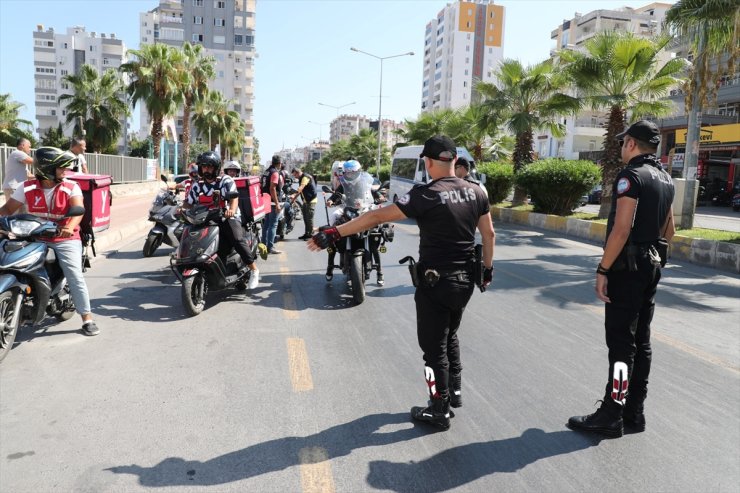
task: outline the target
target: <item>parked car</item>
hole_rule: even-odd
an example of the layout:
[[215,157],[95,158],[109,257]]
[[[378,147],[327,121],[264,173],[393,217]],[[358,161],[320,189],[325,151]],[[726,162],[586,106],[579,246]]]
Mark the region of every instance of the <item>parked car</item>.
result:
[[602,196],[602,185],[597,185],[588,193],[587,200],[588,204],[600,204]]

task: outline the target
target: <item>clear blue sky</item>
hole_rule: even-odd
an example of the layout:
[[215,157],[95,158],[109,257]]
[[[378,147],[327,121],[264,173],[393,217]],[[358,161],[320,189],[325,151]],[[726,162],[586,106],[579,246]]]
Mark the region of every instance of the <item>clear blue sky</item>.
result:
[[[398,120],[416,118],[420,107],[424,26],[449,2],[437,0],[257,0],[256,47],[259,55],[255,68],[255,129],[263,161],[283,147],[294,147],[328,135],[328,125],[318,125],[307,122],[329,123],[336,115],[336,110],[318,105],[319,102],[337,106],[357,101],[340,111],[362,114],[378,118],[379,60],[349,50],[351,46],[383,57],[410,51],[416,52],[415,56],[384,61],[383,88],[383,117]],[[138,48],[138,14],[159,5],[156,0],[0,0],[0,93],[11,93],[13,99],[26,105],[23,117],[35,123],[32,34],[38,23],[61,32],[74,25],[84,25],[88,31],[115,33],[130,48]],[[508,0],[496,2],[506,7],[504,54],[505,58],[517,58],[526,63],[535,63],[548,57],[551,46],[550,33],[564,18],[572,18],[574,13],[624,6],[637,7],[649,4],[650,0]],[[138,107],[135,124],[138,129]]]

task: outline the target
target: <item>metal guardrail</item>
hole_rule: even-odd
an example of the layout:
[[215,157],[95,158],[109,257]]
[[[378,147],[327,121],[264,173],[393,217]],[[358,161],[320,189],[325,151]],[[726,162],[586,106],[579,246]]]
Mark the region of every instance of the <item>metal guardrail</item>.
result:
[[[85,153],[85,157],[89,173],[96,174],[111,175],[113,183],[128,183],[147,182],[147,168],[148,164],[146,159],[136,157],[89,153]],[[5,166],[8,157],[15,147],[9,146],[2,144],[0,147],[0,184],[4,178]],[[30,152],[33,156],[34,149]]]

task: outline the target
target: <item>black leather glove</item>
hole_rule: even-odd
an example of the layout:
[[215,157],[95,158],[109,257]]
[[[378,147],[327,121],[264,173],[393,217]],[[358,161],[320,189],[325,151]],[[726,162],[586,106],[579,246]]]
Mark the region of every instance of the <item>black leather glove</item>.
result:
[[493,274],[493,269],[492,267],[490,268],[484,268],[483,275],[483,283],[484,287],[487,287],[492,282]]
[[335,244],[341,237],[341,236],[336,227],[331,227],[323,230],[316,234],[312,238],[313,242],[322,249],[325,249]]

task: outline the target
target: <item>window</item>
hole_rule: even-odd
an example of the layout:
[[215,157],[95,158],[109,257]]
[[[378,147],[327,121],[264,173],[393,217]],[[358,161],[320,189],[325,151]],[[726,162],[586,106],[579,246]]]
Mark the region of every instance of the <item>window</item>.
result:
[[61,76],[65,76],[68,75],[68,70],[62,69],[61,72]]
[[203,7],[203,0],[193,0],[193,6],[198,7]]
[[104,66],[108,66],[109,64],[109,59],[107,58],[103,58],[103,64]]
[[467,64],[469,64],[469,57],[466,57],[465,62]]
[[[152,33],[152,30],[146,30],[146,34],[149,35],[153,34]],[[94,51],[92,49],[92,46],[90,51]]]
[[412,180],[414,176],[417,166],[418,160],[415,158],[399,158],[393,160],[392,164],[392,168],[391,175]]
[[214,26],[219,27],[224,27],[225,25],[225,20],[222,18],[214,18]]
[[244,25],[244,18],[239,16],[235,16],[234,19],[234,28],[242,28]]
[[218,1],[214,1],[214,8],[219,9],[224,9],[225,7],[225,1],[217,0]]
[[63,44],[63,48],[66,49],[68,48],[68,43],[64,42]]
[[61,84],[61,88],[64,90],[68,90],[69,88],[69,84],[65,82],[62,82]]
[[494,13],[493,9],[490,13],[489,17],[492,19],[494,18]]
[[54,43],[55,42],[47,40],[37,39],[34,42],[35,46],[42,47],[54,47]]
[[213,37],[213,43],[216,44],[225,44],[225,36],[221,35],[216,35],[214,36]]
[[[92,45],[88,47],[90,52],[95,52],[96,50],[96,46]],[[151,34],[149,31],[147,34]]]
[[203,17],[199,16],[195,16],[194,19],[194,24],[199,25],[203,24]]
[[203,35],[201,34],[193,34],[192,37],[192,41],[195,42],[201,42],[202,44],[203,39]]
[[244,36],[239,34],[235,34],[234,37],[234,44],[238,46],[243,45]]
[[463,87],[467,87],[467,81],[464,81],[463,83]]
[[466,26],[468,28],[472,27],[471,26],[471,22],[469,21],[467,21]]
[[56,89],[56,81],[53,79],[36,79],[35,82],[35,87],[41,89]]
[[224,76],[224,72],[225,71],[222,70],[218,71],[217,77],[219,78],[223,78]]
[[41,74],[52,74],[56,73],[54,68],[44,67],[36,67],[36,73]]
[[466,52],[469,52],[470,50],[470,46],[468,45],[466,45]]

